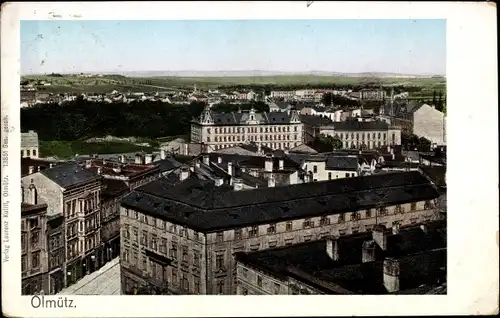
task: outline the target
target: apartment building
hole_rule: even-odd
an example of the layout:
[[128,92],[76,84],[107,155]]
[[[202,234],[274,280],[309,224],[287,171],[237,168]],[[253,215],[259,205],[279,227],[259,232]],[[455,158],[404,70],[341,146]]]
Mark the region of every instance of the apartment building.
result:
[[35,195],[37,203],[47,204],[47,218],[59,215],[64,215],[64,244],[66,248],[63,272],[68,274],[64,276],[66,287],[78,280],[86,274],[95,270],[101,265],[97,261],[101,259],[100,240],[99,213],[101,208],[100,199],[102,186],[101,181],[101,176],[81,167],[76,163],[59,164],[52,168],[43,170],[26,176],[21,179],[21,190],[24,196]]
[[435,187],[418,172],[393,173],[284,186],[241,190],[208,179],[190,175],[190,169],[181,171],[178,177],[162,178],[136,189],[122,200],[121,219],[122,234],[121,269],[123,294],[133,293],[142,288],[161,293],[184,294],[237,294],[235,253],[255,251],[318,240],[330,236],[340,236],[371,231],[375,225],[390,225],[397,221],[401,226],[429,221],[439,217],[434,208],[435,200],[439,195]]
[[237,264],[237,295],[306,295],[339,294],[349,295],[358,294],[424,294],[446,282],[446,221],[435,221],[405,227],[401,227],[396,223],[388,229],[383,226],[376,226],[371,233],[362,233],[340,237],[331,237],[321,240],[302,243],[296,245],[255,252],[241,252],[236,254]]
[[345,149],[372,149],[384,147],[390,145],[392,146],[401,145],[401,129],[398,127],[390,125],[382,121],[374,121],[368,122],[353,120],[346,120],[348,121],[338,122],[320,128],[318,133],[325,135],[334,137],[342,141],[343,147]]
[[253,109],[247,112],[215,113],[207,106],[202,113],[199,119],[191,121],[191,141],[195,143],[201,143],[205,145],[207,151],[213,151],[234,146],[241,143],[252,142],[258,143],[273,149],[289,149],[297,146],[303,142],[303,126],[296,111],[284,112],[270,112],[258,113]]
[[39,156],[39,142],[38,135],[35,131],[31,130],[26,133],[21,133],[21,158],[38,158]]
[[376,100],[381,101],[385,99],[387,95],[385,91],[381,89],[363,89],[359,92],[360,94],[360,99],[363,100]]
[[289,100],[293,100],[295,96],[296,92],[294,91],[271,91],[270,97],[273,98],[278,99]]
[[34,187],[31,187],[28,191],[26,199],[21,205],[21,264],[22,286],[22,295],[33,295],[37,293],[48,291],[48,260],[46,236],[45,235],[47,227],[47,204],[38,204]]

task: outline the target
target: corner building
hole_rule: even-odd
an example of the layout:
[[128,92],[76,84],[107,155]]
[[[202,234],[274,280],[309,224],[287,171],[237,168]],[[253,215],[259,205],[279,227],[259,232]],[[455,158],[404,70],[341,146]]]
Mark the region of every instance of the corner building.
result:
[[161,178],[136,189],[121,201],[121,281],[123,294],[136,294],[140,290],[148,290],[152,293],[171,294],[237,294],[235,253],[257,251],[322,239],[331,236],[340,236],[370,231],[378,224],[387,226],[415,224],[440,218],[434,206],[439,195],[434,185],[419,172],[402,172],[286,186],[237,191],[227,185],[215,186],[213,182],[190,176],[177,179]]

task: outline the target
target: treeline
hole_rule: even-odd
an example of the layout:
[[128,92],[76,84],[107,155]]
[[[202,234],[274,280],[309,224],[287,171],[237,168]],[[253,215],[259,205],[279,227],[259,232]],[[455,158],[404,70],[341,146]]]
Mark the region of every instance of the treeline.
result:
[[362,89],[384,89],[388,94],[392,89],[396,95],[397,94],[403,92],[415,93],[423,90],[423,86],[409,85],[398,85],[384,86],[384,84],[374,83],[344,84],[332,83],[306,83],[302,84],[260,84],[238,85],[221,85],[217,88],[227,91],[243,91],[252,90],[259,93],[264,91],[266,95],[270,95],[271,91],[283,90],[287,91],[291,90],[312,89],[319,89],[348,90],[358,91]]
[[342,96],[331,94],[333,93],[327,93],[323,95],[322,99],[322,103],[326,106],[334,105],[339,106],[353,107],[357,107],[361,105],[360,101],[350,99]]
[[150,138],[189,134],[191,119],[200,115],[205,105],[204,103],[194,102],[188,105],[178,105],[151,101],[124,103],[111,103],[93,102],[80,99],[60,105],[54,103],[43,104],[28,108],[21,108],[21,131],[36,130],[41,140],[78,140],[108,135],[120,137],[132,136]]
[[236,112],[240,110],[242,111],[249,110],[253,107],[254,108],[256,112],[269,112],[269,107],[266,103],[262,102],[249,102],[251,103],[238,104],[224,103],[216,104],[212,106],[212,110],[225,113]]

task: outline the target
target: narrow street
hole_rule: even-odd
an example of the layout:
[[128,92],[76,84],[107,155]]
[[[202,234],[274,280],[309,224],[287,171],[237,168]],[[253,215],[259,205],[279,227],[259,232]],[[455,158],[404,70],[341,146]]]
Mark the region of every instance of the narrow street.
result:
[[76,283],[62,290],[58,295],[120,295],[120,271],[119,258],[117,257],[97,271],[86,276]]

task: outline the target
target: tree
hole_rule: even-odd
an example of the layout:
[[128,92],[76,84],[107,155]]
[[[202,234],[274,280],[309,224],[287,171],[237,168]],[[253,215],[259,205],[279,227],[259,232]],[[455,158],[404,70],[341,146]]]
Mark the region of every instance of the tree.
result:
[[439,94],[438,100],[436,105],[436,109],[442,112],[443,110],[442,92],[443,91],[440,91]]
[[331,93],[324,93],[322,97],[322,101],[323,105],[327,106],[331,106],[333,102],[333,97],[332,99],[333,94]]
[[436,96],[436,92],[434,89],[433,94],[432,105],[436,106],[437,104]]

